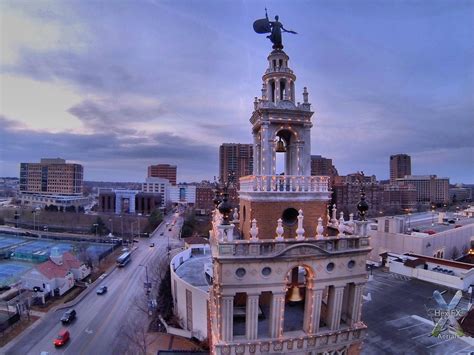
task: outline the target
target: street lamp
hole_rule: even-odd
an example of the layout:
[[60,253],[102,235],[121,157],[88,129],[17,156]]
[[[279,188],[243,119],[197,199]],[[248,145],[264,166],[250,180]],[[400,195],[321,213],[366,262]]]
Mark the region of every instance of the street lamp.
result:
[[121,235],[122,241],[124,237],[123,234],[123,216],[121,215],[119,215],[121,222]]
[[110,228],[112,236],[113,234],[113,227],[114,229],[113,217],[111,218],[109,218]]
[[144,267],[145,268],[146,276],[146,280],[145,287],[147,295],[149,296],[150,293],[151,283],[149,283],[148,273],[148,269],[147,265],[139,264],[140,267]]
[[432,224],[430,225],[434,226],[434,221],[435,207],[434,205],[431,206],[432,210]]
[[36,216],[38,212],[39,214],[40,209],[41,208],[37,207],[32,211],[33,215],[33,219],[34,221],[33,226],[33,230],[36,231]]

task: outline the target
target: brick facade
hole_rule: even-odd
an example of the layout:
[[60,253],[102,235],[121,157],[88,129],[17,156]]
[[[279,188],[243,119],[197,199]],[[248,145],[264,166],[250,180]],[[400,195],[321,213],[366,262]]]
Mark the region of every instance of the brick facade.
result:
[[[303,223],[303,227],[307,236],[316,236],[317,221],[319,217],[323,217],[323,225],[326,225],[327,202],[323,201],[297,201],[291,202],[287,200],[274,202],[268,201],[250,201],[241,198],[240,203],[240,229],[244,239],[250,239],[250,234],[251,222],[255,217],[259,230],[258,239],[272,239],[276,237],[277,220],[282,217],[283,212],[289,208],[293,208],[297,210],[302,209],[304,217]],[[283,223],[285,238],[293,238],[296,236],[297,222],[289,226]]]

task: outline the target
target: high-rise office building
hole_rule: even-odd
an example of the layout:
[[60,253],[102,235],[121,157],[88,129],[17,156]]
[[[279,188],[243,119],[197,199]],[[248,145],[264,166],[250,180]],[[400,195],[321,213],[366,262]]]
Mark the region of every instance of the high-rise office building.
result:
[[428,205],[432,203],[440,204],[449,203],[449,178],[439,178],[435,175],[420,176],[416,175],[410,175],[403,178],[397,179],[397,183],[403,185],[411,185],[415,186],[417,193],[417,197],[416,199],[418,203],[424,204]]
[[64,159],[57,158],[55,159],[41,159],[40,163],[21,163],[20,168],[20,192],[25,193],[38,193],[47,194],[70,195],[82,195],[83,189],[83,165],[67,163]]
[[176,185],[177,181],[177,167],[176,165],[164,164],[156,164],[158,165],[154,165],[148,166],[148,177],[154,177],[168,179],[171,184],[172,185]]
[[333,164],[332,159],[326,158],[319,155],[311,155],[311,176],[331,176],[330,183],[332,186],[334,179],[335,176],[338,176],[338,172]]
[[227,182],[229,174],[234,173],[234,182],[238,183],[240,177],[251,175],[253,170],[253,144],[225,143],[220,146],[219,153],[219,175],[222,182]]
[[43,159],[38,163],[20,163],[20,199],[22,203],[40,206],[54,205],[60,207],[67,207],[72,206],[77,207],[85,205],[88,201],[83,195],[83,166],[79,164],[66,163],[66,160],[58,158],[52,159]]
[[411,175],[411,157],[406,154],[398,154],[390,156],[390,182],[393,183],[399,178],[403,178],[408,175]]

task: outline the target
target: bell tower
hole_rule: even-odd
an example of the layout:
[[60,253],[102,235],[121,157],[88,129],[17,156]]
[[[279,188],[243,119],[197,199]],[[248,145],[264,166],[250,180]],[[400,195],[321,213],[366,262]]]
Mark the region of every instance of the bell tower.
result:
[[[273,224],[281,218],[285,238],[296,237],[296,225],[299,210],[305,210],[306,224],[302,227],[314,236],[317,217],[326,215],[326,205],[330,198],[327,177],[310,176],[311,144],[312,113],[306,86],[303,92],[303,103],[295,101],[295,86],[296,76],[289,67],[289,57],[282,49],[275,49],[268,56],[268,66],[262,78],[261,98],[255,98],[254,109],[251,118],[254,152],[254,162],[253,175],[240,178],[240,225],[243,239],[250,239],[251,220],[257,220],[262,229],[260,231],[261,238],[275,238]],[[277,160],[282,160],[284,164],[283,171],[277,171]],[[279,154],[283,155],[282,159],[276,159]]]
[[231,217],[231,207],[228,202],[228,192],[224,190],[223,199],[213,213],[210,241],[212,257],[212,285],[209,296],[209,335],[211,355],[266,354],[355,355],[360,353],[367,327],[361,320],[362,298],[367,277],[366,258],[370,250],[365,213],[368,207],[363,192],[358,207],[360,220],[355,221],[352,214],[346,222],[342,213],[338,216],[334,206],[330,218],[326,207],[331,195],[328,185],[328,177],[310,175],[310,136],[313,114],[305,87],[302,104],[295,99],[295,75],[288,65],[289,58],[283,50],[281,32],[295,33],[284,28],[277,15],[274,22],[267,17],[253,22],[256,33],[268,33],[274,49],[268,57],[268,67],[264,73],[261,98],[255,98],[251,119],[254,155],[253,175],[240,177],[240,214],[235,210]]

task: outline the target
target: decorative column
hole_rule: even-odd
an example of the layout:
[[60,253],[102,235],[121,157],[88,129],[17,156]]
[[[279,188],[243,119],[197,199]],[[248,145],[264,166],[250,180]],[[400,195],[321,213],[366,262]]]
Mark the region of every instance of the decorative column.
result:
[[351,288],[351,292],[349,302],[351,302],[349,306],[350,314],[350,316],[349,325],[352,326],[356,323],[360,321],[361,314],[362,300],[363,292],[365,285],[366,284],[354,284]]
[[275,79],[275,103],[278,103],[280,100],[280,79]]
[[302,150],[300,158],[300,164],[302,168],[301,174],[305,176],[311,176],[311,131],[312,123],[310,122],[304,125],[304,130],[300,139],[302,142]]
[[269,334],[270,338],[280,338],[283,334],[283,324],[284,318],[285,300],[286,292],[272,292],[272,296],[270,308],[270,321]]
[[323,297],[324,286],[320,285],[308,285],[307,288],[305,298],[305,315],[303,328],[306,333],[310,334],[314,334],[318,332],[319,328],[321,313],[322,295]]
[[269,122],[262,122],[261,129],[261,140],[262,144],[261,151],[261,162],[262,166],[261,171],[261,175],[271,175],[272,171],[271,167],[272,159],[273,141],[270,137],[269,132]]
[[260,143],[258,139],[258,135],[259,134],[255,133],[253,135],[253,156],[254,160],[253,169],[253,175],[260,175],[259,157]]
[[330,330],[337,330],[340,325],[342,305],[344,289],[344,286],[329,286],[328,303],[328,325]]
[[258,321],[259,299],[259,294],[247,294],[246,311],[246,339],[251,340],[257,339],[258,327]]
[[221,314],[220,323],[220,337],[222,341],[233,341],[233,310],[234,296],[221,296],[221,303],[220,310]]

